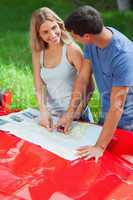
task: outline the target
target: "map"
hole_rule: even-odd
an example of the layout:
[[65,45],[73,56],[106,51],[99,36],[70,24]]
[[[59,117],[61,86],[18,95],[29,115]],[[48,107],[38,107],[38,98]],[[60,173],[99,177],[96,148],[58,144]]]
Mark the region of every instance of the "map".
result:
[[[15,113],[10,114],[6,116],[1,116],[0,119],[0,129],[6,131],[10,134],[14,135],[20,138],[33,143],[39,145],[43,148],[56,154],[62,157],[67,160],[73,160],[77,159],[76,153],[76,149],[82,146],[88,145],[92,145],[96,144],[96,142],[99,136],[101,131],[101,127],[97,125],[83,122],[75,122],[75,120],[72,124],[71,130],[66,134],[58,132],[57,130],[53,130],[53,132],[50,132],[45,128],[39,125],[39,111],[35,109],[29,108],[28,109]],[[57,118],[53,118],[54,123],[56,123],[58,119]]]

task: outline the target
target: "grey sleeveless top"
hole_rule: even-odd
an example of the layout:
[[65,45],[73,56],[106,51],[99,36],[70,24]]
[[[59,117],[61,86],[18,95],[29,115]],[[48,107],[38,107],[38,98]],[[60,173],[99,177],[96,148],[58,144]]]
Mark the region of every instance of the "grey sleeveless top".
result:
[[51,113],[53,115],[61,116],[67,109],[71,99],[73,84],[77,75],[77,71],[69,62],[66,55],[67,55],[67,46],[68,45],[64,44],[62,52],[61,63],[52,68],[47,68],[44,64],[43,57],[44,59],[44,51],[41,52],[40,57],[40,63],[41,67],[40,74],[41,78],[44,82],[46,86],[47,90],[47,108]]

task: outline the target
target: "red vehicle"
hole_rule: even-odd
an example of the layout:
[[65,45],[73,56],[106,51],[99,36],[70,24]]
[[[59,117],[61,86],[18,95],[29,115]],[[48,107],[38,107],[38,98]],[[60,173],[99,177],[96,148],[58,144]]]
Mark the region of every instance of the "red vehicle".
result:
[[[36,145],[21,139],[4,131],[0,131],[0,200],[133,200],[133,133],[125,131],[119,129],[115,131],[114,137],[108,147],[104,154],[97,163],[92,159],[87,161],[82,159],[71,161],[66,160]],[[7,110],[3,105],[1,108],[1,114],[6,114],[10,112],[9,105]]]
[[4,91],[6,92],[0,91],[0,115],[5,115],[9,113],[10,113],[11,110],[10,107],[11,102],[12,98],[12,93],[9,91]]

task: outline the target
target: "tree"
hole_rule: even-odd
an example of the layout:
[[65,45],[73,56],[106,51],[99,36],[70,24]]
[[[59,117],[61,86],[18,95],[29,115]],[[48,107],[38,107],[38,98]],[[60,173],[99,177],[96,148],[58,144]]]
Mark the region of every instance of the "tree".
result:
[[117,5],[119,10],[122,11],[131,9],[131,7],[132,1],[130,0],[117,0]]

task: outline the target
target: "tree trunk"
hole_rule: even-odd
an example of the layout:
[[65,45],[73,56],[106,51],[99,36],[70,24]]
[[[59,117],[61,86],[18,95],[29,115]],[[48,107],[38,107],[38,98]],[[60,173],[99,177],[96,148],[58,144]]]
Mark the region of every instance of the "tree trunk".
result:
[[130,0],[117,0],[117,2],[118,10],[122,11],[127,10],[129,10],[131,5],[130,4]]

